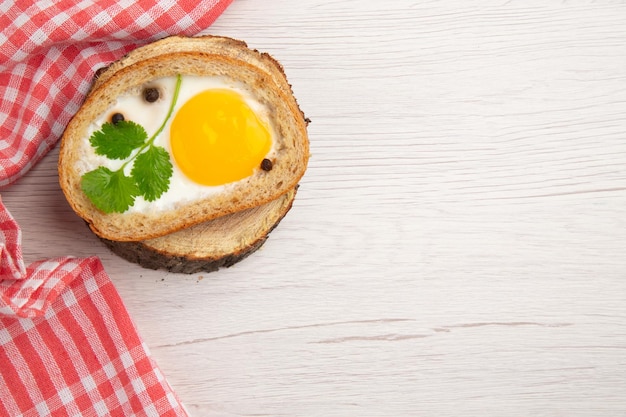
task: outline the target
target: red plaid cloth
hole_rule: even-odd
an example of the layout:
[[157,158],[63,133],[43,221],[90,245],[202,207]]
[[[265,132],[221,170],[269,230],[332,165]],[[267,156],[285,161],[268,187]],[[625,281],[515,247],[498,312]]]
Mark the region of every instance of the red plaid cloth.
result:
[[96,257],[83,259],[63,258],[36,262],[26,268],[20,254],[20,228],[0,201],[0,271],[3,279],[0,283],[0,416],[187,416],[185,410],[150,355],[115,288]]
[[[185,410],[151,357],[116,290],[97,257],[50,259],[25,266],[22,256],[20,228],[0,201],[0,416],[187,416]],[[95,71],[141,44],[173,34],[193,35],[209,26],[232,0],[152,0],[34,1],[0,1],[0,187],[10,184],[26,172],[57,142],[69,120],[83,101]]]

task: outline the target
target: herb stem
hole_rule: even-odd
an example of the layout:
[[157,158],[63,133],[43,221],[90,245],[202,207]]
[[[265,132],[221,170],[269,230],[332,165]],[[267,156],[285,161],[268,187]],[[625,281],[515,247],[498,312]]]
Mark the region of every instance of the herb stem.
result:
[[175,87],[171,103],[165,118],[163,122],[156,132],[152,135],[148,141],[144,143],[132,157],[122,164],[118,171],[123,171],[127,165],[131,162],[148,147],[152,145],[157,136],[162,132],[171,116],[179,96],[180,88],[182,82],[182,78],[180,74],[177,74],[177,78]]
[[151,144],[157,136],[161,133],[172,114],[179,95],[180,87],[182,82],[182,78],[180,74],[178,74],[172,101],[165,119],[162,124],[159,128],[150,139],[150,140],[147,142]]

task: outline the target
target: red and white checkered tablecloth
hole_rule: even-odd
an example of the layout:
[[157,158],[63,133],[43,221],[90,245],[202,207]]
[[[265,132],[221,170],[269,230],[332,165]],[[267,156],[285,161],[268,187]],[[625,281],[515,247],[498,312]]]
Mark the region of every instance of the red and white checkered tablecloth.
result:
[[[26,266],[22,257],[20,228],[0,199],[0,416],[187,416],[186,411],[149,353],[113,284],[105,272],[98,257],[42,260]],[[70,119],[82,102],[96,70],[142,44],[173,34],[193,35],[207,28],[233,0],[129,0],[37,1],[18,0],[0,2],[0,187],[6,187],[19,178],[41,159],[57,142]]]
[[[21,258],[12,258],[10,248],[19,247],[19,229],[0,201],[0,248],[2,252],[0,266],[4,279],[0,283],[0,416],[187,416],[185,409],[151,357],[148,349],[142,341],[118,293],[96,257],[81,259],[63,258],[37,262],[25,268]],[[9,279],[13,275],[19,275],[18,279]]]

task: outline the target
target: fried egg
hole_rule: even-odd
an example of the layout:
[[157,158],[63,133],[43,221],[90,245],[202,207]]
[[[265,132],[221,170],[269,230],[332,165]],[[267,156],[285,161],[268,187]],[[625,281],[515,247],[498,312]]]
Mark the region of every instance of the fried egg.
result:
[[[173,168],[169,189],[156,200],[150,202],[139,196],[127,212],[155,212],[175,209],[177,205],[200,199],[223,192],[226,188],[259,172],[263,159],[273,159],[276,131],[271,122],[268,108],[256,99],[244,85],[224,77],[206,77],[183,75],[176,103],[166,124],[154,141],[154,145],[162,147],[169,153]],[[112,122],[113,115],[120,114],[126,119],[142,125],[151,138],[167,117],[175,90],[176,76],[158,79],[134,89],[119,97],[113,105],[91,124],[83,143],[85,157],[80,160],[80,170],[84,173],[102,166],[114,170],[119,169],[125,161],[113,160],[96,154],[89,142],[89,137],[105,123]],[[155,89],[159,95],[148,100],[144,96],[145,89]],[[125,166],[125,174],[130,175],[132,164]]]

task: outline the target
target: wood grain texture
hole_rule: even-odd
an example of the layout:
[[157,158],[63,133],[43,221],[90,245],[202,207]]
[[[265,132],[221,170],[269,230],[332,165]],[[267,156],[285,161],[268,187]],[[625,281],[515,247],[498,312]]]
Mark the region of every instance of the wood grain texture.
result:
[[262,249],[235,267],[215,273],[186,276],[141,269],[112,256],[71,211],[57,186],[55,150],[25,178],[2,192],[2,199],[23,227],[26,260],[65,255],[99,255],[165,375],[194,416],[617,416],[626,413],[626,39],[626,6],[618,1],[422,1],[236,0],[208,32],[245,39],[251,46],[271,53],[283,64],[302,109],[310,119],[311,161],[293,208]]

